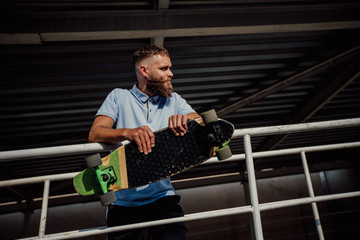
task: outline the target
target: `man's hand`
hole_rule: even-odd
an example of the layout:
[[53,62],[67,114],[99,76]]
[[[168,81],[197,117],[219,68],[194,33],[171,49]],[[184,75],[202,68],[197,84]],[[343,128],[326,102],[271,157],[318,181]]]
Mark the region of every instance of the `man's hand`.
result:
[[138,147],[138,150],[146,155],[151,152],[152,147],[156,146],[155,145],[155,136],[154,134],[148,126],[138,127],[140,128],[131,129],[127,129],[126,138],[131,141],[135,141]]
[[119,129],[113,129],[114,121],[112,118],[105,116],[101,115],[96,117],[92,127],[89,134],[89,142],[100,142],[116,144],[117,143],[126,140],[131,140],[135,141],[137,145],[140,152],[147,154],[151,152],[151,148],[155,146],[155,138],[154,134],[148,126],[145,126],[133,129],[125,129],[127,128]]
[[174,115],[169,118],[169,122],[168,126],[171,131],[177,136],[184,136],[186,133],[188,129],[187,125],[187,121],[190,120],[194,119],[193,117],[186,115]]

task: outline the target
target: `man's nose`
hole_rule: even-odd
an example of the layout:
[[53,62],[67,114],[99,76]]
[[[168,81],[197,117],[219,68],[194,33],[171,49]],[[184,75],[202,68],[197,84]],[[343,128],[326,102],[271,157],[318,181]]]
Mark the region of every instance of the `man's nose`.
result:
[[168,74],[168,77],[173,77],[173,74],[171,70],[169,68],[168,72],[167,76]]

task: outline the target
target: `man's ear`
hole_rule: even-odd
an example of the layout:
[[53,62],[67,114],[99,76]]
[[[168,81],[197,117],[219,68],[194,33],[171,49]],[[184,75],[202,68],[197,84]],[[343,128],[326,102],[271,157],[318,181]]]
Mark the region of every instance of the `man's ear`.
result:
[[149,77],[148,73],[148,69],[145,65],[141,65],[139,68],[139,70],[142,76],[146,77],[147,79]]

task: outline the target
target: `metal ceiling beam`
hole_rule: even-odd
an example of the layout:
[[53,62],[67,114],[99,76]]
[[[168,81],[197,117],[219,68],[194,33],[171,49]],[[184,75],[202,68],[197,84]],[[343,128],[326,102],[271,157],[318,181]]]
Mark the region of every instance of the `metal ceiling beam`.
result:
[[270,95],[290,86],[303,80],[325,71],[326,71],[336,65],[342,63],[347,60],[359,55],[360,53],[360,44],[358,46],[327,60],[308,69],[289,78],[279,82],[252,95],[244,99],[237,101],[230,105],[220,110],[216,110],[219,117],[222,117],[235,111],[246,106],[252,104],[250,103],[256,102]]
[[[162,39],[166,37],[184,37],[205,36],[228,35],[257,34],[271,33],[290,32],[319,31],[332,30],[353,29],[360,28],[360,21],[345,21],[343,22],[324,22],[300,24],[261,25],[253,26],[241,26],[219,27],[195,28],[173,29],[134,30],[114,31],[102,31],[80,32],[51,32],[29,33],[18,33],[14,34],[4,33],[0,33],[0,44],[4,45],[9,44],[41,44],[46,42],[71,41],[111,40],[130,39],[140,39],[144,38],[157,39]],[[156,42],[159,44],[162,42]]]
[[[325,86],[321,86],[318,93],[305,104],[303,108],[296,112],[294,115],[286,124],[290,124],[301,123],[305,122],[310,118],[317,112],[326,104],[337,95],[346,87],[356,79],[360,77],[360,70],[359,72],[360,64],[360,59],[356,58],[343,72],[329,82],[329,84]],[[284,135],[277,135],[269,138],[257,151],[272,150],[286,138],[289,134]]]
[[[165,37],[163,36],[157,36],[152,38],[151,39],[151,44],[153,44],[159,46],[164,46],[164,41]],[[168,9],[170,4],[170,0],[158,0],[158,9],[162,10],[166,10]]]
[[207,7],[192,9],[167,9],[167,4],[166,0],[159,0],[159,4],[162,9],[135,10],[118,10],[110,7],[106,9],[93,11],[87,10],[85,5],[84,9],[62,9],[61,7],[52,9],[40,8],[22,8],[18,7],[8,8],[0,8],[1,17],[0,26],[0,32],[5,33],[71,32],[86,32],[109,31],[168,29],[205,28],[241,26],[253,26],[290,24],[304,24],[328,22],[360,21],[360,15],[359,17],[360,4],[356,3],[318,4],[303,5],[299,4],[291,5],[260,6],[258,5],[226,7],[220,8],[205,8]]
[[19,8],[3,8],[0,15],[0,34],[0,44],[38,44],[49,41],[74,41],[149,38],[181,37],[239,34],[273,33],[282,32],[309,31],[360,28],[360,4],[322,4],[283,6],[258,6],[223,8],[181,9],[168,9],[169,0],[158,0],[159,9],[151,10],[114,10],[110,7],[106,10],[97,11],[75,10],[46,10],[37,11],[33,9]]

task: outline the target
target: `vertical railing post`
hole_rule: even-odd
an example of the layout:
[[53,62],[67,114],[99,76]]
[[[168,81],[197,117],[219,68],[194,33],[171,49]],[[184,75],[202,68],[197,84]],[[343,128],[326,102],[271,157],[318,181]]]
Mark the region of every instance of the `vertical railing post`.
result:
[[47,219],[48,201],[49,196],[50,180],[45,180],[44,185],[43,197],[42,204],[41,214],[39,232],[39,238],[43,238],[45,234],[46,223]]
[[[308,166],[306,156],[304,151],[301,152],[301,157],[305,175],[306,180],[309,194],[310,197],[315,197],[313,187],[311,180],[310,172]],[[319,239],[322,240],[326,239],[324,237],[319,214],[316,202],[313,202],[311,203],[317,231]]]
[[250,195],[250,199],[253,210],[252,215],[253,213],[253,221],[255,232],[255,234],[256,240],[263,240],[263,235],[259,204],[258,197],[258,195],[256,183],[255,170],[253,161],[252,150],[250,135],[248,134],[247,134],[243,137],[244,141],[245,157],[247,169],[249,186]]

